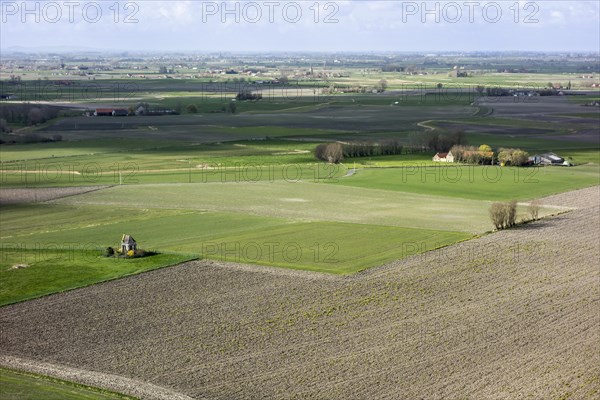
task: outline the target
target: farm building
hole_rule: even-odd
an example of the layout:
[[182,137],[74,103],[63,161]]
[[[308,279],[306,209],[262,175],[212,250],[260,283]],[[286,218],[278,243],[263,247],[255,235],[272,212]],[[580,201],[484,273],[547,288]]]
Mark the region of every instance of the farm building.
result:
[[128,251],[137,249],[137,244],[133,237],[129,235],[124,234],[122,237],[121,244],[121,250],[123,254],[126,254]]
[[127,116],[130,112],[126,109],[120,109],[106,108],[102,108],[100,109],[96,109],[94,113],[94,116]]
[[454,157],[451,152],[446,152],[448,153],[435,153],[437,154],[433,157],[433,161],[436,162],[454,162]]
[[112,112],[112,116],[127,116],[129,115],[129,111],[126,109],[114,109]]
[[534,165],[564,165],[565,159],[554,153],[550,152],[549,153],[537,154],[528,159],[533,162]]

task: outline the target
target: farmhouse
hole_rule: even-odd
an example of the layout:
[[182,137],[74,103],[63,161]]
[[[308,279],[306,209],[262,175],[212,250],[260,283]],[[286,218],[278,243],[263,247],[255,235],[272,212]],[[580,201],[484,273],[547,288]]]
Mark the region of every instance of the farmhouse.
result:
[[451,152],[446,152],[448,153],[435,153],[437,154],[433,157],[433,161],[436,162],[454,162],[454,157]]
[[564,165],[565,159],[556,154],[551,152],[547,152],[549,153],[537,154],[528,159],[533,162],[534,165]]
[[128,251],[137,249],[137,244],[133,237],[129,235],[124,234],[122,237],[121,244],[121,252],[126,255]]

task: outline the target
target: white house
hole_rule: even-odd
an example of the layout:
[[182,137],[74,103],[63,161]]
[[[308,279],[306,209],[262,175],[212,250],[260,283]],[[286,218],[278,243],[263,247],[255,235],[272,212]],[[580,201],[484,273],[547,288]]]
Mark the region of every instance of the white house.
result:
[[437,154],[433,157],[433,161],[436,162],[454,162],[454,157],[451,152],[446,152],[448,153],[435,153]]

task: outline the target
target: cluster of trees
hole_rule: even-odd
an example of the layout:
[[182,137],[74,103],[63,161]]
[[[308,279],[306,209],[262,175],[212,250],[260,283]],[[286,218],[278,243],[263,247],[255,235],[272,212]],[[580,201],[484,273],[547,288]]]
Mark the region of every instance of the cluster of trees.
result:
[[398,140],[389,140],[388,141],[376,142],[328,143],[321,144],[316,147],[314,152],[316,159],[331,163],[340,163],[344,158],[363,157],[402,154],[403,147]]
[[27,133],[27,134],[16,136],[12,139],[7,142],[0,139],[0,144],[9,144],[24,143],[26,144],[37,143],[58,142],[63,140],[62,135],[58,134],[51,135],[50,137],[42,136],[35,133]]
[[3,118],[0,118],[0,133],[9,133],[13,130],[9,127],[7,120]]
[[456,145],[451,147],[450,151],[451,151],[455,161],[464,163],[473,164],[480,164],[487,165],[492,164],[493,159],[493,155],[492,148],[488,145],[484,144],[478,147],[474,146]]
[[34,106],[27,104],[7,104],[0,108],[0,119],[5,120],[8,124],[12,123],[32,125],[43,123],[58,116],[60,109],[61,108],[49,106]]
[[434,131],[430,131],[421,133],[414,133],[409,135],[408,139],[410,147],[414,149],[420,149],[423,151],[448,152],[454,145],[466,145],[467,143],[465,132],[460,130],[451,133],[443,134]]
[[516,225],[517,207],[517,200],[513,200],[505,203],[497,202],[492,204],[489,210],[489,214],[492,222],[497,230],[506,229],[512,227]]
[[340,163],[343,159],[343,149],[341,143],[324,143],[317,146],[314,151],[315,157],[319,160],[335,164]]
[[354,142],[341,144],[344,158],[386,155],[392,155],[401,154],[403,150],[403,147],[398,140],[387,140],[389,141],[375,142]]
[[252,91],[248,90],[242,90],[244,91],[240,91],[236,96],[236,100],[259,100],[263,98],[262,93],[253,93]]
[[506,165],[520,166],[527,165],[529,158],[529,153],[520,149],[506,148],[500,148],[498,155],[498,161]]
[[[517,200],[510,200],[512,201],[501,203],[503,202],[497,202],[492,204],[489,210],[490,218],[496,229],[498,230],[510,228],[517,224]],[[540,204],[538,200],[534,200],[529,205],[527,210],[529,214],[530,220],[537,221],[539,214]]]

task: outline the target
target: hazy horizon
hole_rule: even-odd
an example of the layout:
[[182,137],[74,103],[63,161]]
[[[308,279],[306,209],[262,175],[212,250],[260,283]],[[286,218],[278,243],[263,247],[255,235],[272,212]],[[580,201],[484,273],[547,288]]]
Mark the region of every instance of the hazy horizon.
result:
[[33,1],[26,2],[0,1],[0,51],[58,52],[78,51],[143,52],[247,52],[251,53],[270,52],[382,53],[391,52],[425,53],[480,52],[509,52],[598,53],[600,49],[600,3],[593,1],[558,1],[514,2],[498,1],[464,2],[350,1],[318,2],[292,1],[270,2],[253,1],[229,2],[193,1],[71,2]]

